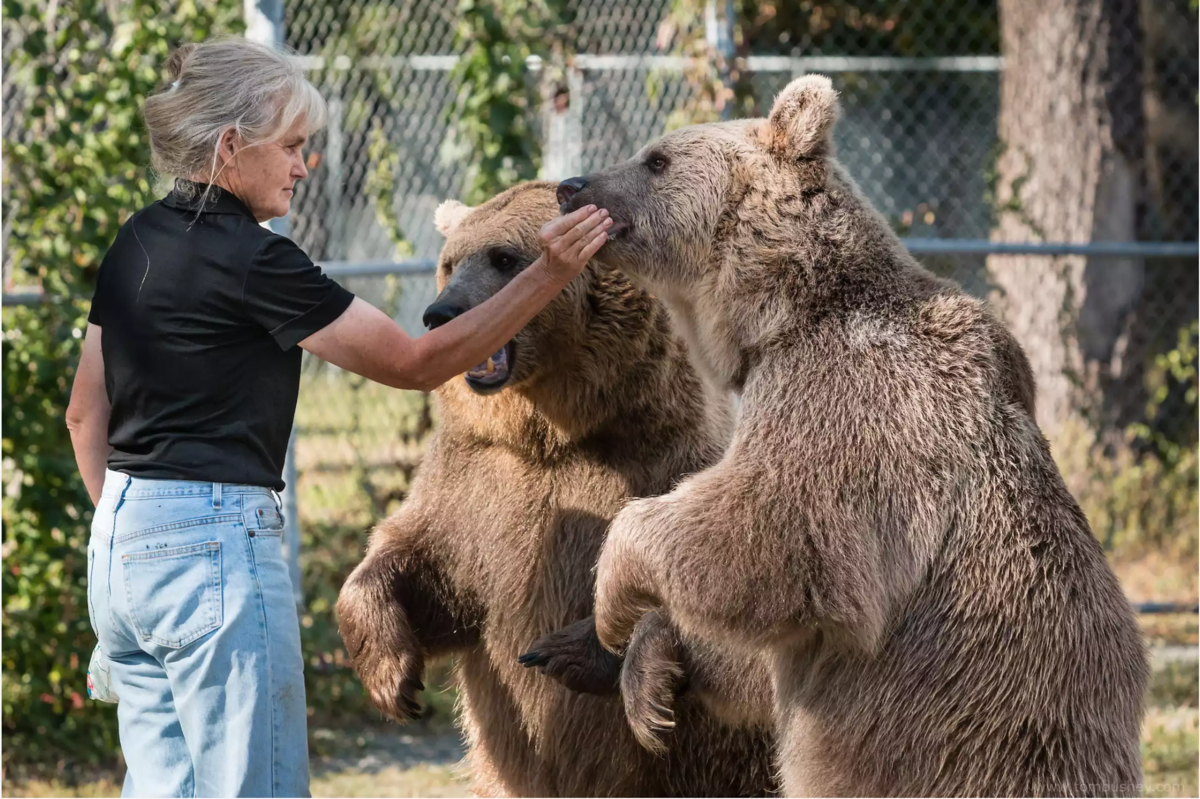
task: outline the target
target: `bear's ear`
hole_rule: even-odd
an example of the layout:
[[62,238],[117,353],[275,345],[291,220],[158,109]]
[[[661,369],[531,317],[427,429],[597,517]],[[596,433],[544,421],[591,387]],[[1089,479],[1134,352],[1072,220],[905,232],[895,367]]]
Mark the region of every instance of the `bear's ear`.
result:
[[444,200],[437,208],[435,212],[434,223],[438,231],[445,237],[449,237],[462,221],[473,209],[458,200]]
[[831,149],[832,129],[840,113],[838,96],[829,79],[822,75],[808,75],[792,80],[776,98],[768,120],[770,148],[779,155],[792,158],[806,158],[824,155]]

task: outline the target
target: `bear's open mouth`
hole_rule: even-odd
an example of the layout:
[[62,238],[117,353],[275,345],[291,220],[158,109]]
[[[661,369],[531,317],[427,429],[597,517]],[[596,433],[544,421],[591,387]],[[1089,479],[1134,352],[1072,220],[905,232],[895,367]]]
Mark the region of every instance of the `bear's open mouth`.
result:
[[469,387],[478,394],[489,394],[499,390],[506,384],[510,377],[515,360],[515,342],[510,341],[500,350],[485,361],[465,373],[465,378]]

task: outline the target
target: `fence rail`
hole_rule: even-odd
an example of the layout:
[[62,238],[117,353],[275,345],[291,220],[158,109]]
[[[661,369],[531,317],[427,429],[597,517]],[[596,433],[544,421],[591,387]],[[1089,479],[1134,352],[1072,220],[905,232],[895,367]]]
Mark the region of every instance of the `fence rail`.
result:
[[[1200,258],[1200,242],[1094,242],[1078,244],[1070,243],[1010,243],[963,239],[909,239],[900,240],[913,255],[1017,255],[1055,257],[1080,256],[1091,258],[1132,258],[1141,259]],[[322,261],[318,263],[327,276],[336,277],[433,275],[437,262],[429,257],[396,261]],[[34,305],[57,299],[36,290],[4,293],[2,305]]]
[[[833,133],[839,159],[916,258],[977,297],[1005,297],[1018,320],[1040,319],[1032,345],[1018,334],[1039,371],[1039,394],[1047,364],[1087,368],[1070,376],[1102,400],[1123,403],[1122,434],[1139,425],[1174,446],[1194,447],[1195,411],[1163,365],[1197,316],[1197,185],[1195,164],[1196,12],[1181,0],[1148,4],[1128,36],[1112,43],[1106,96],[1136,96],[1128,106],[1114,109],[1113,129],[1142,131],[1121,152],[1137,150],[1141,172],[1133,220],[1120,230],[1100,224],[1076,229],[1045,229],[1023,242],[998,226],[1002,100],[1014,66],[1033,68],[1005,48],[996,0],[909,0],[892,4],[767,4],[775,13],[738,20],[730,0],[570,0],[564,62],[551,65],[535,55],[525,60],[529,86],[542,87],[543,106],[528,109],[544,180],[586,174],[622,160],[670,128],[689,122],[712,77],[738,101],[720,106],[718,116],[765,116],[775,95],[796,75],[828,73],[841,97],[842,116]],[[465,199],[472,160],[456,140],[460,91],[453,71],[465,51],[458,37],[460,8],[455,0],[374,3],[370,0],[247,0],[250,35],[289,45],[300,54],[311,80],[329,103],[329,122],[310,142],[319,163],[297,188],[290,217],[274,228],[292,237],[330,275],[419,335],[422,310],[437,293],[433,275],[443,239],[432,223],[435,208],[446,198]],[[296,540],[296,527],[367,525],[404,491],[431,423],[428,399],[376,388],[306,356],[301,401],[287,464],[289,539]],[[1092,338],[1075,348],[1070,365],[1054,336],[1059,312],[1068,300],[1082,302],[1080,331]],[[8,71],[4,72],[5,141],[23,141],[25,97]],[[1073,490],[1104,481],[1123,486],[1142,473],[1127,463],[1094,480],[1083,457],[1062,469]],[[4,306],[75,300],[43,296],[12,274],[5,256]],[[1198,612],[1195,604],[1139,604],[1142,613]],[[1058,187],[1065,208],[1079,196],[1069,181]],[[1176,516],[1164,512],[1153,523],[1176,534]],[[1112,515],[1100,537],[1108,545],[1121,522]],[[1162,483],[1149,481],[1137,502],[1156,496]],[[1106,514],[1126,500],[1094,505]]]

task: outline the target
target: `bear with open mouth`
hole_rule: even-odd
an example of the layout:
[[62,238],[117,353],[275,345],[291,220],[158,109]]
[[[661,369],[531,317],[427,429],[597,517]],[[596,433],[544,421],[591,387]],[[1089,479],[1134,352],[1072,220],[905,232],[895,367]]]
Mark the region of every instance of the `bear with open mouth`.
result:
[[[760,714],[761,724],[726,725],[686,690],[674,708],[670,750],[660,757],[637,743],[615,688],[581,694],[519,661],[531,644],[550,632],[588,619],[592,611],[595,565],[609,522],[630,498],[664,494],[687,475],[713,464],[727,445],[734,420],[730,397],[698,376],[662,305],[619,273],[592,264],[502,349],[480,365],[435,391],[440,420],[406,501],[372,533],[367,555],[343,586],[337,607],[340,630],[373,704],[395,720],[414,717],[426,661],[456,654],[462,718],[476,790],[483,795],[762,796],[776,791],[769,712]],[[559,212],[553,183],[522,184],[473,209],[451,201],[440,207],[435,222],[447,240],[438,264],[438,297],[425,314],[426,325],[437,326],[485,301],[540,255],[539,229]],[[740,678],[754,681],[752,666]]]

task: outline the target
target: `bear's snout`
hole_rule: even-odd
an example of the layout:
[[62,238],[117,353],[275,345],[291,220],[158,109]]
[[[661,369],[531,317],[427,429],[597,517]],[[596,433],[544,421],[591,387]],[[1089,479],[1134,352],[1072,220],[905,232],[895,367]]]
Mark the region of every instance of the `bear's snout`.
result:
[[586,177],[572,177],[561,182],[558,187],[556,193],[556,197],[560,205],[560,213],[566,213],[574,209],[568,207],[578,192],[583,190],[587,186],[589,181]]
[[427,329],[432,330],[450,321],[465,312],[465,309],[449,302],[435,302],[424,311],[422,322]]

